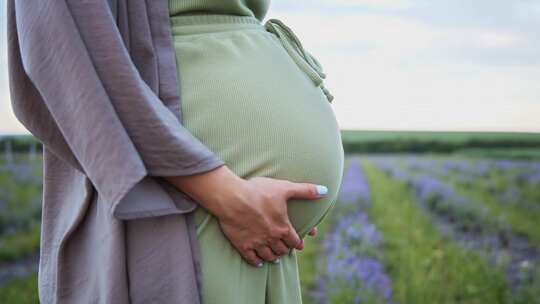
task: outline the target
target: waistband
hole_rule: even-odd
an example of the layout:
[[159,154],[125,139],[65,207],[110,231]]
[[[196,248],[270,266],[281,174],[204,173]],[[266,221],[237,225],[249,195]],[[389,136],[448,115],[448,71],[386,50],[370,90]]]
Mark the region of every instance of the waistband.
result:
[[170,17],[170,21],[174,35],[201,33],[207,31],[218,31],[222,27],[224,31],[229,28],[256,28],[264,30],[263,24],[256,18],[252,16],[245,16],[222,14],[195,14],[191,15],[175,15]]
[[275,35],[279,40],[287,52],[299,67],[302,70],[311,78],[315,85],[319,86],[327,98],[330,103],[334,98],[324,85],[323,80],[326,76],[319,61],[310,53],[305,49],[296,34],[280,20],[275,18],[269,19],[263,24],[256,18],[252,16],[246,16],[219,14],[197,14],[195,15],[175,15],[170,17],[173,35],[183,35],[196,34],[208,32],[214,32],[243,29],[256,29],[266,31]]

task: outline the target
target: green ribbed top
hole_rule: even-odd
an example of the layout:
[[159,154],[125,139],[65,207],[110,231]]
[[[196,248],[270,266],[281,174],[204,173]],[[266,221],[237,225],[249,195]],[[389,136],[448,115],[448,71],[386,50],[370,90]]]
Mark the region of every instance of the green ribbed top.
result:
[[267,12],[271,0],[168,0],[169,8],[169,15],[172,16],[184,14],[199,14],[203,13],[236,15],[243,16],[252,16],[261,21],[263,20]]

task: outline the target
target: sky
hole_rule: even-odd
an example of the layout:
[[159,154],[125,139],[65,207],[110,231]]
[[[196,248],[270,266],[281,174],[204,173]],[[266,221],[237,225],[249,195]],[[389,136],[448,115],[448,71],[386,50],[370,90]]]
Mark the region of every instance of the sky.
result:
[[[540,132],[540,25],[540,1],[536,0],[272,0],[265,19],[278,18],[294,31],[307,51],[317,58],[326,74],[325,86],[335,97],[332,106],[341,129],[378,130],[512,131]],[[5,5],[0,5],[1,32],[0,39],[0,133],[27,133],[11,113],[6,73],[7,69],[5,50]]]

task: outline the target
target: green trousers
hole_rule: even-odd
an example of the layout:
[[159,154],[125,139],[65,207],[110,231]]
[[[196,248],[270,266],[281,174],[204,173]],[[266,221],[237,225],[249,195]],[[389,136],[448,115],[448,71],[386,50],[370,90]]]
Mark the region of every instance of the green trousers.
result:
[[[298,234],[303,237],[326,216],[335,203],[343,171],[343,149],[338,125],[329,101],[329,92],[321,85],[320,64],[310,55],[306,55],[293,40],[292,32],[282,24],[262,24],[255,18],[246,16],[211,15],[179,15],[171,17],[180,86],[182,119],[183,125],[221,158],[232,171],[244,178],[262,176],[325,185],[329,190],[326,197],[316,200],[291,199],[288,203],[288,215]],[[220,229],[217,219],[203,208],[198,206],[194,214],[201,254],[203,304],[302,304],[296,249],[281,257],[278,265],[266,261],[260,269],[247,263],[235,249]]]
[[290,250],[290,253],[280,257],[280,262],[276,264],[269,262],[263,263],[262,267],[258,268],[247,264],[229,242],[219,228],[216,218],[211,216],[203,227],[198,227],[198,239],[201,246],[202,295],[204,304],[213,304],[222,303],[229,304],[236,303],[241,304],[286,303],[302,303],[296,250]]

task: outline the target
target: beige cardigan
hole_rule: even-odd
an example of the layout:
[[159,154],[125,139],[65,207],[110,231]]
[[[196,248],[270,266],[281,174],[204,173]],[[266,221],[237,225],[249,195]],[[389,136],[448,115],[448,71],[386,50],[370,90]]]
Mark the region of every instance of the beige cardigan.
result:
[[187,175],[211,170],[225,163],[181,125],[180,101],[175,56],[170,28],[167,0],[136,0],[48,1],[7,0],[8,58],[9,82],[13,110],[17,118],[43,145],[44,166],[42,223],[39,272],[39,297],[41,303],[201,303],[198,245],[191,216],[198,203],[159,176]]

